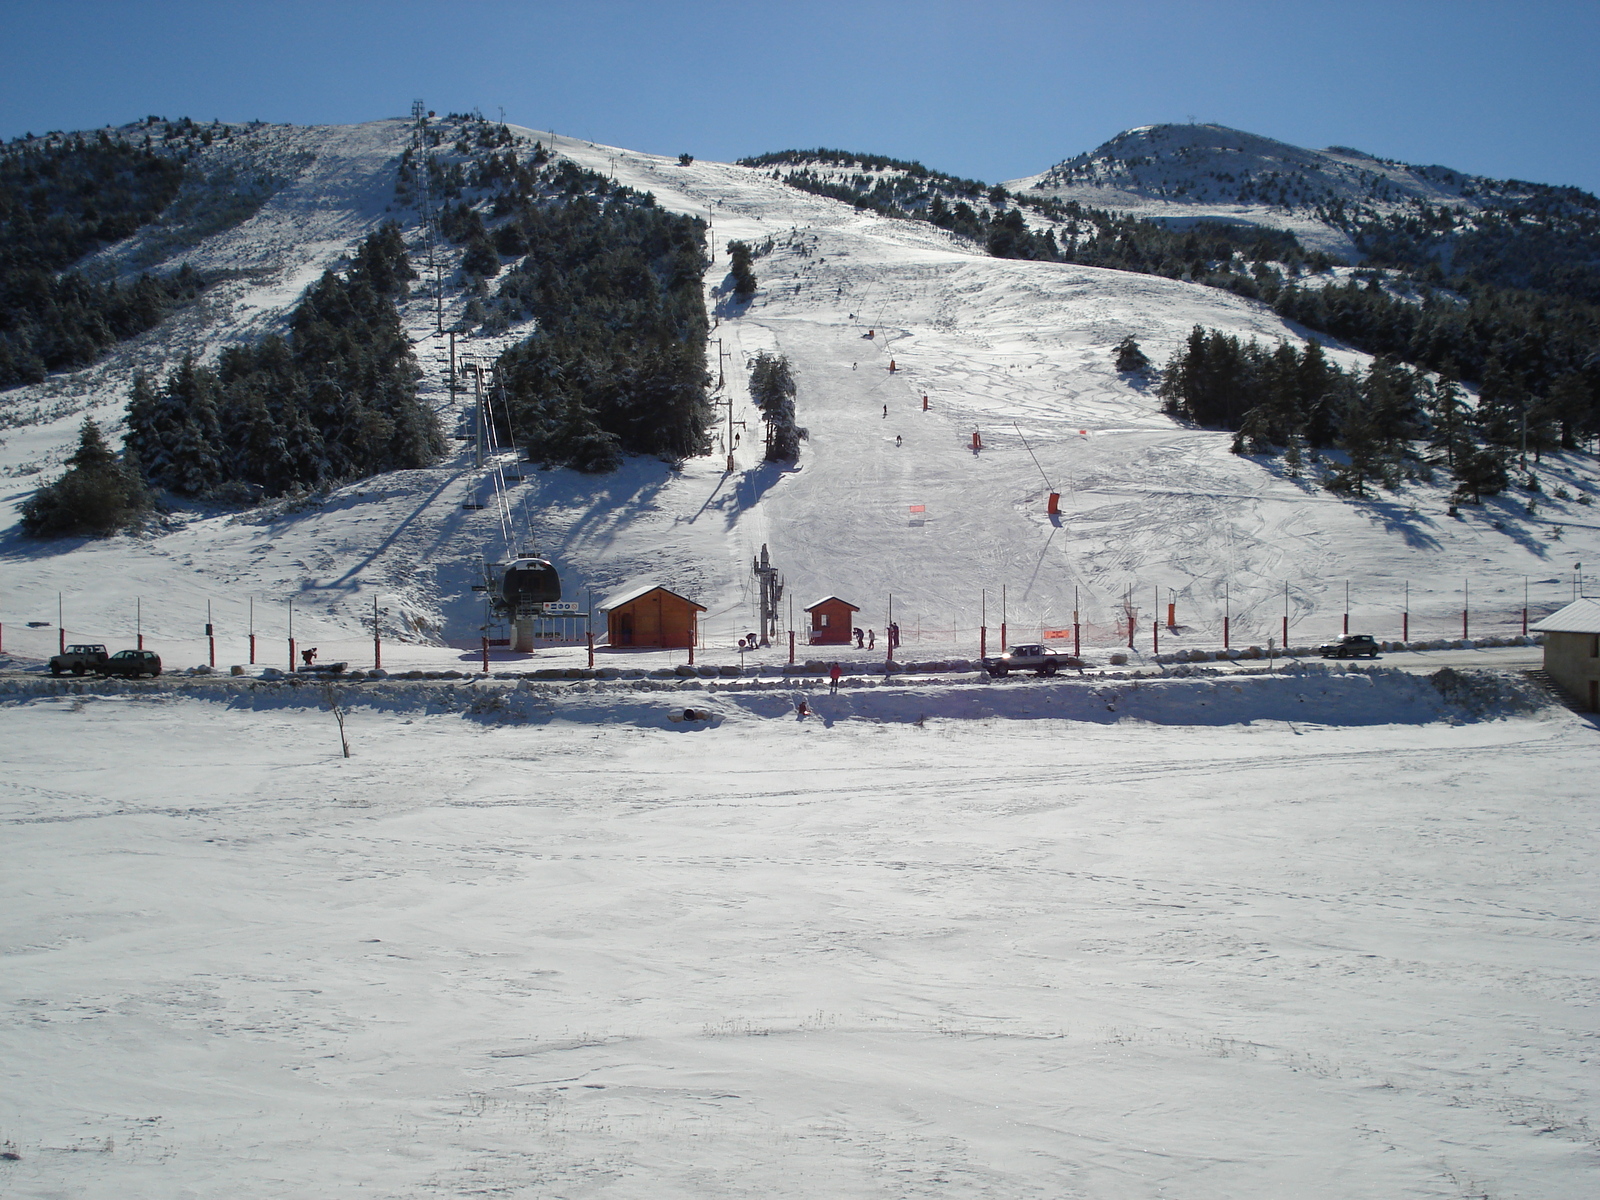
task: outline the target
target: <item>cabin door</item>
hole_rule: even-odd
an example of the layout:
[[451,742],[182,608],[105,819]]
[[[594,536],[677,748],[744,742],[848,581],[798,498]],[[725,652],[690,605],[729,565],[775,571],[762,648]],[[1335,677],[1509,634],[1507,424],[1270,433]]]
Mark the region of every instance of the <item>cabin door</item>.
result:
[[631,646],[634,642],[634,626],[632,613],[623,613],[618,615],[617,620],[619,643],[624,646]]

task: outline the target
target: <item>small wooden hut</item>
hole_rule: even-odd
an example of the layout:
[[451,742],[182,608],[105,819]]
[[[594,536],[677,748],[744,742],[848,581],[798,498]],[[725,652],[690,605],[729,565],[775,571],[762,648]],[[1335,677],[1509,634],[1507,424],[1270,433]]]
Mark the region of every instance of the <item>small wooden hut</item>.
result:
[[809,645],[849,645],[852,640],[853,614],[860,611],[858,607],[835,596],[828,596],[805,608],[811,619]]
[[601,606],[606,614],[607,642],[612,647],[669,648],[686,648],[696,644],[698,615],[706,608],[659,585],[646,584],[609,597]]

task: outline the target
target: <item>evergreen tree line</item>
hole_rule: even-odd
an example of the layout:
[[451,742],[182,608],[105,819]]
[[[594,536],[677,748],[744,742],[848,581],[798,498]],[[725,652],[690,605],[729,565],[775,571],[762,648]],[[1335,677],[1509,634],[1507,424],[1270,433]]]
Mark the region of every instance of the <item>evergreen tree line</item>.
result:
[[91,282],[78,273],[59,274],[86,255],[129,235],[156,218],[177,193],[185,171],[180,156],[130,143],[101,131],[98,135],[18,140],[0,149],[0,389],[41,381],[48,372],[88,366],[113,344],[154,327],[175,308],[195,298],[203,283],[188,267],[168,278],[143,276],[129,285]]
[[1394,297],[1372,278],[1364,285],[1354,282],[1311,289],[1285,285],[1272,296],[1273,308],[1282,316],[1340,338],[1372,354],[1391,355],[1427,369],[1478,383],[1486,422],[1503,439],[1526,418],[1541,443],[1553,438],[1565,449],[1600,434],[1600,306],[1523,291],[1479,285],[1465,301],[1426,291],[1419,302]]
[[1526,290],[1600,305],[1600,199],[1579,189],[1506,181],[1500,197],[1482,209],[1416,202],[1404,211],[1386,214],[1338,210],[1329,220],[1350,234],[1368,265],[1400,269],[1429,282],[1469,293],[1482,286]]
[[440,231],[466,247],[462,269],[478,280],[500,275],[493,298],[467,307],[492,332],[531,318],[537,329],[498,359],[498,385],[505,390],[501,434],[541,464],[597,472],[615,469],[624,453],[655,455],[675,462],[707,451],[711,418],[703,347],[709,331],[703,292],[705,221],[664,212],[649,193],[638,193],[563,159],[550,165],[542,147],[514,166],[507,159],[512,152],[496,146],[485,155],[501,164],[491,172],[476,163],[470,174],[496,184],[486,201],[493,226],[466,200],[441,213]]
[[1435,467],[1444,467],[1456,481],[1458,494],[1476,501],[1507,486],[1511,444],[1491,413],[1469,405],[1459,384],[1449,377],[1430,377],[1386,356],[1375,359],[1367,371],[1346,372],[1328,359],[1316,341],[1302,350],[1285,341],[1270,347],[1195,325],[1185,344],[1165,366],[1158,391],[1167,411],[1205,425],[1235,431],[1234,453],[1272,456],[1281,448],[1292,471],[1302,468],[1307,451],[1335,447],[1345,452],[1348,462],[1333,469],[1325,479],[1330,489],[1366,496],[1370,483],[1395,488],[1402,478],[1429,478]]
[[329,271],[305,294],[292,315],[288,337],[271,336],[255,346],[229,347],[212,368],[188,358],[160,384],[136,374],[128,414],[126,456],[152,484],[181,495],[247,501],[387,471],[429,465],[446,449],[436,417],[416,396],[416,367],[393,300],[414,276],[398,226],[389,222],[365,240],[345,277]]

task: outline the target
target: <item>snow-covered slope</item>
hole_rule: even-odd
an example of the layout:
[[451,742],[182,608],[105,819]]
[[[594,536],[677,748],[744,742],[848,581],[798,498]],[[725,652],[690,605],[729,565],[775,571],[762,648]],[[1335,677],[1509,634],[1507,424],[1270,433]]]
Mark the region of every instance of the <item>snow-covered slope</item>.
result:
[[[1511,498],[1449,517],[1442,487],[1416,484],[1366,504],[1339,500],[1272,465],[1230,455],[1228,435],[1183,427],[1162,414],[1147,386],[1115,373],[1109,349],[1130,333],[1159,364],[1196,323],[1266,340],[1300,335],[1263,306],[1193,284],[1067,265],[997,260],[925,223],[884,219],[786,186],[755,168],[667,159],[560,138],[555,152],[712,221],[717,260],[707,279],[717,320],[707,365],[723,363],[738,443],[729,475],[724,444],[679,469],[640,459],[610,477],[534,471],[508,488],[515,541],[553,556],[574,599],[645,581],[662,582],[706,604],[708,643],[727,647],[755,621],[751,558],[766,544],[798,604],[834,592],[861,606],[863,624],[883,628],[890,605],[906,633],[975,643],[981,613],[997,627],[1002,589],[1012,635],[1069,626],[1076,606],[1089,636],[1109,645],[1130,599],[1143,627],[1176,604],[1175,645],[1219,645],[1226,615],[1236,645],[1278,634],[1286,603],[1295,642],[1338,632],[1348,581],[1353,625],[1397,637],[1408,581],[1413,634],[1456,630],[1466,584],[1477,628],[1515,631],[1527,576],[1538,612],[1569,598],[1570,563],[1596,559],[1596,524],[1576,497],[1594,490],[1586,459],[1546,463],[1537,519]],[[358,646],[378,599],[389,635],[471,645],[482,622],[478,562],[506,549],[497,503],[491,478],[465,452],[433,469],[362,481],[323,500],[244,513],[194,513],[160,536],[39,545],[15,534],[16,504],[69,453],[82,415],[118,425],[134,365],[157,369],[274,327],[304,287],[385,216],[405,220],[415,256],[427,254],[414,211],[386,211],[408,126],[390,120],[352,127],[264,131],[282,174],[255,215],[168,256],[226,274],[201,304],[88,370],[3,396],[4,595],[0,598],[8,650],[40,654],[56,643],[55,629],[22,630],[23,621],[54,622],[61,592],[69,637],[130,641],[139,611],[144,633],[183,657],[197,652],[208,603],[235,662],[252,614],[258,634],[283,637],[291,598],[301,642]],[[761,463],[759,422],[743,385],[745,360],[762,349],[788,355],[798,380],[800,420],[811,432],[796,469]],[[405,308],[428,397],[447,410],[447,347],[424,285]],[[755,263],[761,287],[751,305],[735,305],[722,288],[728,238],[771,246]],[[519,331],[461,341],[461,354],[490,355]],[[106,257],[142,267],[160,259],[136,244]],[[1049,491],[1062,494],[1059,520],[1045,513]]]

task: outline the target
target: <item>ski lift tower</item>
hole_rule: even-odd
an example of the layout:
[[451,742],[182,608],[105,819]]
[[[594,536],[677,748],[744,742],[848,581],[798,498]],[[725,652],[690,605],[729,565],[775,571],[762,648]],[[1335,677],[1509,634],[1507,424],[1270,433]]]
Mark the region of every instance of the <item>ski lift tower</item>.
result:
[[753,573],[759,581],[760,593],[760,644],[768,647],[771,643],[771,638],[776,636],[780,601],[783,593],[784,585],[777,569],[770,564],[767,544],[763,544],[758,558],[753,561]]

